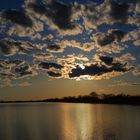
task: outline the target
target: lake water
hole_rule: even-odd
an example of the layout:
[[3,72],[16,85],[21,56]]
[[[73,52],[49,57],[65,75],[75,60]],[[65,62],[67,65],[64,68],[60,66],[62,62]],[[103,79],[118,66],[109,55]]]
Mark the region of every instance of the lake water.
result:
[[76,104],[54,103],[24,103],[18,104],[0,104],[0,140],[140,140],[140,106],[131,106],[109,105],[105,105],[83,104]]

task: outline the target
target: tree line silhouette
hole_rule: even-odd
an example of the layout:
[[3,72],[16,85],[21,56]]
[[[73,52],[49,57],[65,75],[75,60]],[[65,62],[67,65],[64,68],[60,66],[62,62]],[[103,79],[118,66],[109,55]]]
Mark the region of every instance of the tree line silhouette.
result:
[[88,95],[72,96],[60,98],[53,98],[44,100],[44,101],[49,102],[59,102],[74,103],[89,103],[104,104],[113,104],[128,105],[140,105],[140,96],[138,95],[127,95],[122,93],[120,94],[115,95],[113,94],[97,94],[96,92],[92,92]]
[[26,101],[22,100],[14,101],[0,101],[0,103],[15,103],[32,102],[56,102],[73,103],[85,103],[102,104],[110,104],[127,105],[140,105],[140,95],[131,95],[123,94],[123,93],[115,95],[116,94],[99,94],[95,92],[92,92],[88,95],[71,96],[59,98],[54,98],[39,100],[30,100]]

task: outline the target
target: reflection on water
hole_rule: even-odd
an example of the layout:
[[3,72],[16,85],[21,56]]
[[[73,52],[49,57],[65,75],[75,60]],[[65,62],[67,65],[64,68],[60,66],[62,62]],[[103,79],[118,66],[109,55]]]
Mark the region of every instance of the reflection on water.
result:
[[140,106],[130,106],[108,105],[103,105],[81,104],[64,104],[42,103],[34,103],[30,104],[26,103],[27,104],[0,104],[0,140],[140,140]]

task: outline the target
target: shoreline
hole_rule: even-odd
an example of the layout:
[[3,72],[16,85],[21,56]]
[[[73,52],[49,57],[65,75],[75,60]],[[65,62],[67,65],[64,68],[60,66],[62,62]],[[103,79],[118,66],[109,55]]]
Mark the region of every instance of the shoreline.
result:
[[98,104],[105,105],[119,105],[123,106],[127,105],[134,106],[140,106],[140,102],[139,104],[127,103],[128,104],[122,103],[103,103],[99,102],[101,103],[97,102],[96,103],[88,102],[73,102],[59,101],[39,101],[35,100],[37,101],[8,101],[0,102],[0,104],[14,104],[18,103],[16,104],[27,103],[61,103],[59,104],[64,103],[73,104],[71,103],[78,104],[93,104],[98,105],[96,104],[100,105]]

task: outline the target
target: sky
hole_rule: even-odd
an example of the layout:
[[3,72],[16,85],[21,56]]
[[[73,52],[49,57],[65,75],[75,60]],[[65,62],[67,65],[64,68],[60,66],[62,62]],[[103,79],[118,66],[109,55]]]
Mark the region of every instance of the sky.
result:
[[86,95],[93,91],[102,94],[116,94],[121,93],[134,95],[136,94],[140,95],[140,54],[140,0],[59,0],[17,0],[13,1],[9,0],[0,0],[0,100],[26,100],[43,99],[55,97],[71,96]]

